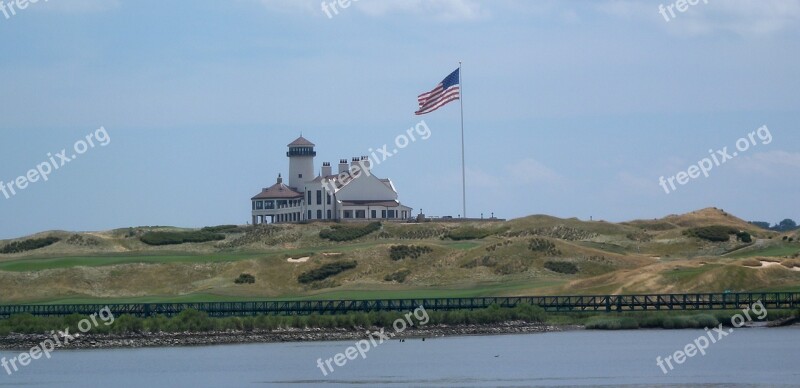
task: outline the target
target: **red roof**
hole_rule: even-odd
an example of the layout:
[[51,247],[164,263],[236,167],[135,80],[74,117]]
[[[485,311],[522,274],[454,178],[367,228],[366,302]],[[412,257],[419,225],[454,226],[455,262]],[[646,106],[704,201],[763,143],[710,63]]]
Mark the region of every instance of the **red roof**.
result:
[[288,147],[299,146],[310,146],[312,147],[316,145],[313,143],[301,136],[295,140],[287,145]]

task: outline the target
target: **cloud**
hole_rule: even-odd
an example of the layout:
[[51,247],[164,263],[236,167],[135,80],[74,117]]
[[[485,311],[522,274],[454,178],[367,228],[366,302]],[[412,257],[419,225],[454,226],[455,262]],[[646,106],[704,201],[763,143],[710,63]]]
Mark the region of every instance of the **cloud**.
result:
[[259,0],[257,1],[270,11],[285,12],[294,12],[299,11],[307,13],[321,13],[320,0]]
[[[623,171],[618,173],[616,177],[617,183],[621,186],[614,189],[616,194],[621,191],[628,192],[633,192],[637,195],[640,195],[644,193],[650,193],[660,191],[661,189],[658,185],[658,179],[646,179],[628,172]],[[624,188],[624,190],[619,190],[619,188]]]
[[[469,186],[489,188],[498,188],[504,190],[511,186],[517,187],[538,184],[545,184],[564,183],[565,179],[553,170],[541,163],[531,158],[525,158],[504,166],[497,166],[497,170],[487,171],[480,169],[467,168],[467,181]],[[460,175],[458,180],[460,183]]]
[[595,6],[599,12],[628,20],[641,20],[649,23],[657,21],[661,27],[673,34],[691,36],[725,32],[730,32],[743,36],[756,36],[773,34],[787,29],[795,28],[800,20],[800,0],[768,0],[752,1],[748,0],[702,1],[681,12],[674,8],[675,17],[668,22],[659,13],[659,5],[666,7],[673,5],[673,1],[666,0],[656,3],[646,3],[627,0],[603,1]]
[[122,5],[120,0],[61,0],[57,1],[40,1],[39,6],[31,8],[40,11],[45,11],[69,13],[92,13],[103,12],[118,8]]
[[513,164],[506,166],[506,170],[511,180],[524,184],[541,183],[552,183],[562,179],[556,172],[543,164],[531,158],[525,158]]
[[790,152],[777,150],[773,151],[758,153],[742,158],[736,165],[740,170],[744,172],[775,176],[786,176],[792,173],[796,174],[800,169],[800,152]]
[[[466,21],[479,19],[488,16],[487,12],[478,1],[474,0],[350,0],[349,6],[344,10],[336,4],[339,13],[346,12],[352,10],[371,17],[382,17],[399,14],[410,14],[418,16],[431,16],[436,19],[447,21]],[[321,8],[321,3],[326,2],[332,7],[338,0],[258,0],[262,5],[272,11],[287,12],[298,11],[310,13],[324,14]]]
[[427,14],[439,19],[451,21],[462,21],[479,19],[486,16],[486,12],[477,1],[473,0],[389,0],[373,1],[361,0],[364,2],[358,5],[363,9],[365,14],[372,16],[383,16],[396,13],[406,13],[420,15]]

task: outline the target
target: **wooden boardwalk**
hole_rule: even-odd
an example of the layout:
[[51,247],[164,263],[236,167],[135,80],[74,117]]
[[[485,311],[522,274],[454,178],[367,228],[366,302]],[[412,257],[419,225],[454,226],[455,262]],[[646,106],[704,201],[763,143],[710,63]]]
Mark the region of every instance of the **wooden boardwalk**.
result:
[[344,300],[273,301],[229,302],[175,303],[91,304],[0,305],[0,318],[7,318],[12,315],[27,313],[37,316],[63,316],[73,314],[89,315],[99,311],[107,306],[115,316],[126,314],[142,317],[157,315],[173,316],[187,309],[202,311],[213,317],[271,315],[339,314],[353,312],[391,311],[408,312],[421,306],[430,311],[472,310],[486,308],[490,306],[512,307],[522,304],[539,306],[550,312],[608,312],[657,311],[740,310],[760,301],[766,309],[791,309],[800,308],[800,293],[779,292],[775,293],[708,293],[674,294],[608,295],[490,297],[458,298],[420,298],[398,299]]

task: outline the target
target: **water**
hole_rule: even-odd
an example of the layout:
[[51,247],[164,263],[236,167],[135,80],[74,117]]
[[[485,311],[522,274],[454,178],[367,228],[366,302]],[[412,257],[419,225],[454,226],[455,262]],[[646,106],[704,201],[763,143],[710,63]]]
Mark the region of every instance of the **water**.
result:
[[[62,351],[54,352],[51,359],[39,359],[10,376],[0,369],[0,386],[67,387],[106,386],[115,387],[231,387],[276,386],[300,387],[327,386],[333,387],[414,386],[426,387],[527,386],[800,386],[800,370],[796,367],[800,354],[800,326],[773,329],[739,329],[709,347],[705,356],[697,354],[665,375],[656,364],[656,357],[670,355],[704,334],[702,330],[577,331],[557,333],[442,338],[385,342],[368,351],[364,360],[359,356],[340,367],[333,364],[335,371],[325,377],[315,363],[318,358],[325,359],[345,350],[354,342],[281,343],[215,346],[206,347]],[[4,357],[13,357],[17,353],[1,352]]]

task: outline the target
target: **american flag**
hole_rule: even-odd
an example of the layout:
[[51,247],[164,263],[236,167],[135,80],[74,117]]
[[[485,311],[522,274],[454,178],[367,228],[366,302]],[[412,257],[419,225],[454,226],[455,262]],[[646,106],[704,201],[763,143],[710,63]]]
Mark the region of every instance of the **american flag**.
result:
[[459,84],[460,80],[458,68],[441,81],[432,91],[418,95],[419,110],[415,112],[416,116],[432,112],[450,102],[460,98],[460,88]]

